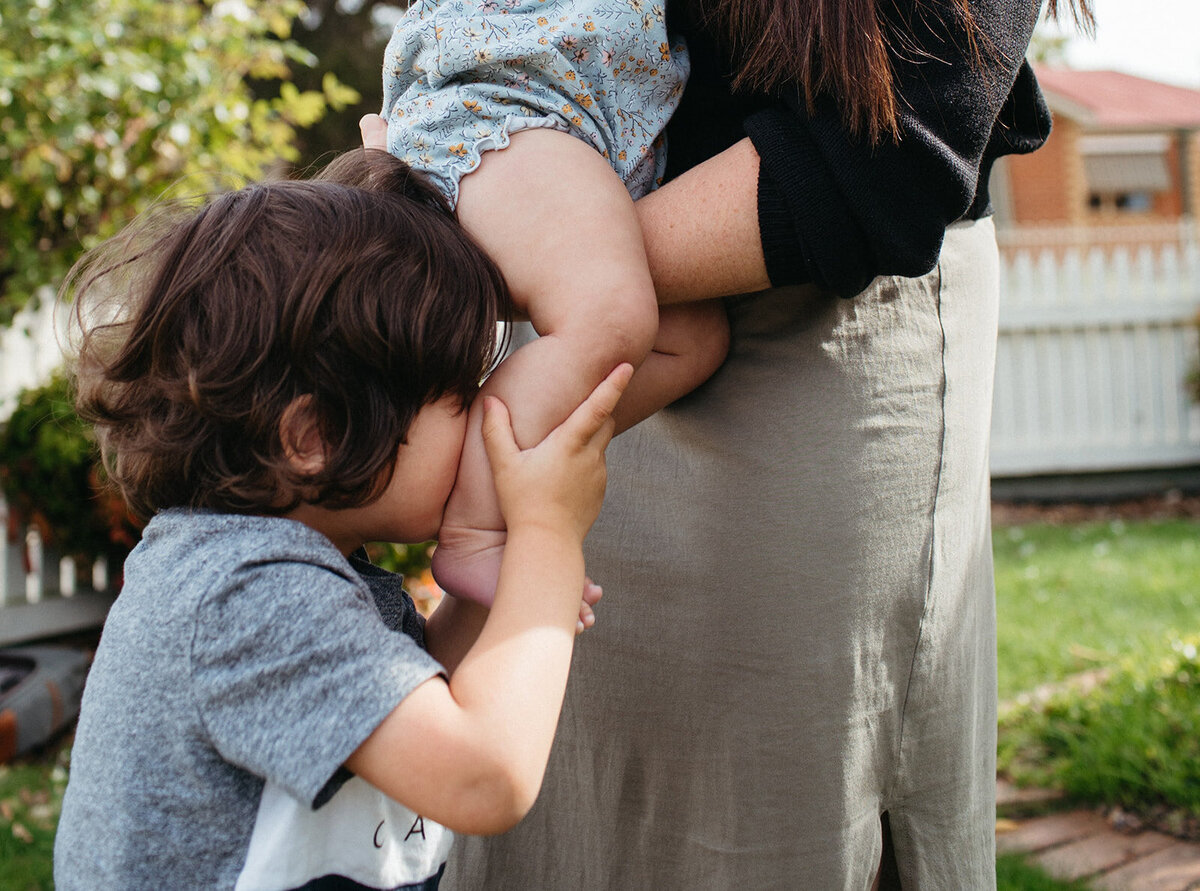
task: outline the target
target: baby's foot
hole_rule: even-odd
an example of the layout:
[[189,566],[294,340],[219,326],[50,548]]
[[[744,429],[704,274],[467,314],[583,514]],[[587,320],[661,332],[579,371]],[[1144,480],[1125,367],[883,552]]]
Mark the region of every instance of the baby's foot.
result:
[[506,531],[443,525],[439,533],[438,543],[431,560],[431,570],[436,582],[446,593],[490,608],[494,600],[506,536]]
[[593,607],[599,602],[603,593],[601,587],[592,582],[591,578],[585,578],[585,583],[576,630],[576,634],[581,634],[587,629],[594,626],[596,619]]

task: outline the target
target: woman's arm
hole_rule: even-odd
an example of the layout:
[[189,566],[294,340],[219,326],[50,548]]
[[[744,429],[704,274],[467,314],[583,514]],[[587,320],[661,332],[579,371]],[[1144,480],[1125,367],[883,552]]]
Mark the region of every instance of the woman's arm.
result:
[[908,35],[893,46],[891,56],[898,102],[899,139],[884,138],[876,144],[848,133],[840,103],[826,95],[819,96],[811,109],[799,89],[783,90],[772,106],[752,112],[742,123],[761,159],[758,204],[763,248],[770,277],[775,285],[811,282],[846,296],[856,294],[877,275],[921,276],[936,264],[946,227],[959,219],[980,217],[985,212],[987,179],[993,159],[1005,153],[1032,151],[1044,141],[1051,122],[1024,55],[1037,18],[1038,4],[1029,0],[972,0],[971,9],[979,30],[973,42],[953,2],[931,0],[919,14],[893,24]]
[[[659,304],[681,303],[761,290],[770,286],[761,248],[757,207],[758,156],[749,139],[743,139],[732,147],[693,168],[635,203]],[[359,122],[364,147],[385,150],[387,124],[380,115],[366,114]]]
[[758,291],[770,287],[760,238],[757,199],[759,156],[748,137],[672,180],[634,204],[641,225],[646,252],[659,303],[664,305]]
[[[851,296],[880,274],[921,275],[935,264],[946,227],[969,212],[978,215],[991,159],[1002,153],[1032,151],[1048,133],[1049,118],[1024,55],[1038,13],[1031,0],[972,0],[973,12],[982,29],[977,59],[950,3],[940,0],[909,24],[910,40],[892,55],[900,108],[900,139],[872,145],[847,133],[839,104],[824,96],[810,112],[799,90],[785,91],[768,107],[759,107],[742,122],[748,137],[681,174],[635,204],[660,304],[679,303],[808,282]],[[686,97],[672,125],[672,139],[685,141],[706,123],[706,107],[690,108]],[[366,146],[383,148],[387,123],[371,114],[360,123]]]
[[[991,161],[999,155],[1032,151],[1044,141],[1051,121],[1024,55],[1037,18],[1038,4],[1029,0],[972,0],[971,8],[979,27],[977,55],[953,2],[934,0],[910,20],[892,23],[909,35],[892,49],[892,62],[898,96],[900,138],[874,144],[849,134],[840,103],[823,95],[810,110],[800,89],[784,89],[768,106],[761,103],[740,122],[747,137],[675,178],[636,203],[659,303],[666,304],[758,290],[771,286],[810,283],[850,297],[879,275],[921,276],[936,264],[946,227],[960,218],[982,216]],[[703,135],[711,118],[705,98],[721,90],[712,80],[703,84],[692,107],[686,94],[669,133],[676,146]],[[716,49],[698,44],[692,55]]]

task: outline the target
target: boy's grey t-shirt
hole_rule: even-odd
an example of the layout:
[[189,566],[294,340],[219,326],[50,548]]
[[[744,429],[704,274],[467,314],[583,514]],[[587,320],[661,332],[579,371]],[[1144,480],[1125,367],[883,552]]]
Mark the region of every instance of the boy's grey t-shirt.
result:
[[[374,889],[416,886],[438,874],[453,839],[449,831],[413,813],[341,768],[347,758],[411,690],[442,670],[422,646],[422,622],[398,577],[345,557],[322,535],[294,520],[172,509],[153,518],[126,564],[124,587],[109,615],[87,684],[55,848],[55,879],[58,888],[294,888],[333,875]],[[419,771],[419,753],[397,752]]]

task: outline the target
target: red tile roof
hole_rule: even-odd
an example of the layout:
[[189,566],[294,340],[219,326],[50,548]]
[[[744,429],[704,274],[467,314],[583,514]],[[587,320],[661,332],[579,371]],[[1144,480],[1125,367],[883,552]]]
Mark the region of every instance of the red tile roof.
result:
[[1078,121],[1089,129],[1143,129],[1200,128],[1200,90],[1171,85],[1111,70],[1073,70],[1061,68],[1036,67],[1037,77],[1052,111]]

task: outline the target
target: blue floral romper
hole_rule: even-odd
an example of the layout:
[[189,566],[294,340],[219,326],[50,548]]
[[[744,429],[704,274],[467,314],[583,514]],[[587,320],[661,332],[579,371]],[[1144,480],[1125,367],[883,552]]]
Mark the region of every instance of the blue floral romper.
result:
[[388,151],[429,176],[454,204],[460,178],[478,167],[482,151],[507,147],[512,132],[535,127],[566,131],[594,146],[610,163],[636,199],[660,183],[665,163],[664,129],[681,96],[689,65],[683,42],[667,37],[663,0],[415,0],[395,28],[384,59],[384,116],[388,123]]

